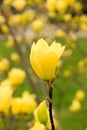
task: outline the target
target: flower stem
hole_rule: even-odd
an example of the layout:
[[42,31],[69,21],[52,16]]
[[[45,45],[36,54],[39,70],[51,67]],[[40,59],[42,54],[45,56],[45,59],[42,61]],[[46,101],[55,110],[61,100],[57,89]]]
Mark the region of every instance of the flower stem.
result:
[[53,121],[52,108],[52,99],[53,91],[52,82],[49,81],[48,84],[49,96],[49,100],[50,98],[49,103],[49,113],[51,125],[52,130],[55,130],[54,121]]

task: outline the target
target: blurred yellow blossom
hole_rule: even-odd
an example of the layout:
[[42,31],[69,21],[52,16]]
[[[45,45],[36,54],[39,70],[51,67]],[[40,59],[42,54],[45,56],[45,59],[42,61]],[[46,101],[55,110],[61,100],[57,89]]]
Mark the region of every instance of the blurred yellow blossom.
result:
[[64,73],[64,77],[66,78],[70,76],[71,74],[70,70],[65,70]]
[[24,114],[22,113],[27,114],[32,114],[37,105],[37,104],[35,100],[35,95],[33,94],[29,94],[29,92],[28,91],[24,91],[22,95],[22,97],[16,97],[12,99],[12,108],[11,106],[12,110],[12,113],[15,114]]
[[45,5],[48,10],[51,11],[55,11],[56,7],[56,0],[47,0]]
[[26,3],[27,5],[26,0],[13,0],[11,4],[12,6],[18,10],[22,10],[26,5]]
[[58,0],[56,4],[56,9],[57,9],[59,13],[65,13],[65,12],[67,8],[66,4],[61,0]]
[[56,36],[60,37],[61,38],[67,37],[66,36],[66,32],[64,30],[60,29],[58,29],[56,33]]
[[87,24],[85,23],[81,23],[80,25],[80,29],[85,32],[87,32]]
[[11,104],[11,100],[13,92],[13,91],[10,86],[0,86],[0,112],[4,112],[6,115],[8,112],[8,110]]
[[20,58],[18,54],[16,53],[12,53],[10,57],[11,60],[15,62],[19,61]]
[[81,101],[83,100],[85,96],[85,92],[82,90],[78,90],[76,93],[75,98],[76,100]]
[[77,0],[61,0],[68,6],[72,6],[72,4]]
[[12,86],[12,83],[11,82],[8,78],[6,79],[2,81],[1,80],[0,86]]
[[6,21],[5,20],[4,16],[0,14],[0,24],[2,24]]
[[16,15],[12,15],[10,16],[8,21],[11,26],[13,26],[19,24],[19,23],[21,20],[21,15],[19,14],[14,14]]
[[8,70],[9,66],[9,60],[5,58],[2,58],[0,61],[0,72],[3,72]]
[[20,110],[21,112],[22,101],[21,97],[14,97],[16,98],[12,98],[11,105],[11,107],[12,113],[16,115],[16,114],[20,114],[21,113]]
[[14,40],[12,36],[10,35],[8,35],[8,38],[6,42],[6,47],[10,47],[9,48],[14,46]]
[[10,33],[9,32],[9,28],[6,26],[8,25],[2,24],[1,27],[0,27],[2,32],[6,34]]
[[69,107],[70,111],[74,112],[78,112],[81,108],[81,104],[78,100],[74,99],[72,102],[71,106]]
[[37,19],[33,21],[31,25],[33,30],[37,32],[38,32],[42,29],[43,25],[43,21],[39,19]]
[[86,15],[82,15],[81,17],[80,15],[80,21],[83,23],[87,23],[87,16]]
[[83,72],[85,69],[85,61],[84,60],[80,60],[77,65],[78,65],[78,68],[80,72]]
[[62,47],[60,43],[54,42],[49,46],[48,45],[48,44],[45,40],[42,39],[38,40],[36,44],[34,42],[31,49],[30,58],[30,60],[32,67],[39,78],[45,80],[53,80],[51,79],[55,78],[55,73],[57,66],[57,64],[64,51],[65,47],[65,46]]
[[8,76],[8,77],[11,81],[13,85],[17,85],[21,84],[24,80],[26,75],[25,71],[19,68],[13,68],[9,71]]
[[28,91],[24,91],[22,95],[22,103],[21,112],[24,113],[32,114],[37,105],[36,101],[35,100],[35,95],[33,94],[29,94],[29,92]]
[[12,3],[11,2],[14,0],[4,0],[4,4],[8,5]]
[[71,14],[66,14],[63,16],[63,20],[66,22],[69,22],[72,18]]

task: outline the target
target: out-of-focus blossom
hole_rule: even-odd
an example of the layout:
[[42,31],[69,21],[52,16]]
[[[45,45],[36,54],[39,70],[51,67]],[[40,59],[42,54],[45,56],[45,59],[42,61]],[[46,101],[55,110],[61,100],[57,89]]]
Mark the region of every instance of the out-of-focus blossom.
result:
[[18,10],[22,10],[26,5],[27,4],[25,0],[13,0],[11,4],[14,8]]
[[81,101],[83,100],[85,96],[85,92],[81,90],[78,90],[76,93],[75,98],[76,100]]
[[73,100],[71,106],[69,107],[70,111],[75,112],[76,112],[80,111],[81,107],[81,103],[77,100],[75,100],[77,99]]
[[6,114],[8,114],[10,105],[11,105],[11,100],[13,92],[12,88],[9,86],[0,86],[0,112],[2,112]]
[[33,21],[31,25],[33,30],[37,32],[38,32],[42,29],[43,25],[43,21],[39,19],[37,19]]
[[12,113],[15,114],[32,114],[37,105],[36,101],[35,100],[35,95],[33,94],[29,94],[29,92],[28,91],[24,91],[22,95],[22,97],[17,97],[12,99]]
[[17,68],[13,68],[9,71],[8,76],[8,77],[11,81],[13,85],[18,85],[22,83],[24,81],[26,74],[24,70]]
[[5,58],[2,58],[0,61],[0,72],[3,72],[8,70],[9,66],[9,60]]
[[12,53],[10,57],[11,60],[15,62],[19,61],[19,59],[20,59],[18,54],[16,53]]

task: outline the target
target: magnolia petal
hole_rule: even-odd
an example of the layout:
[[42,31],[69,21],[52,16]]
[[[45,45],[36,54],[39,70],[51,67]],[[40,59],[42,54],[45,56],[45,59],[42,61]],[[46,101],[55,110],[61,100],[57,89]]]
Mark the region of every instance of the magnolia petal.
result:
[[42,69],[39,63],[38,64],[38,60],[37,60],[35,52],[33,51],[30,55],[30,60],[32,67],[34,70],[34,71],[38,77],[42,79]]
[[64,51],[65,47],[65,46],[64,46],[60,48],[57,53],[57,54],[59,60],[62,55]]
[[40,41],[39,39],[36,45],[36,50],[38,51],[39,49],[39,52],[41,48],[45,50],[46,48],[46,50],[49,49],[48,43],[43,39],[41,37]]
[[45,64],[43,63],[44,59],[48,53],[49,53],[50,49],[46,41],[42,39],[41,39],[37,42],[36,47],[36,56],[38,61],[40,65]]
[[61,46],[61,44],[54,41],[50,46],[51,49],[55,51],[57,49],[58,50]]
[[54,41],[50,46],[51,50],[55,52],[59,58],[60,58],[64,51],[65,47],[66,46],[61,47],[61,44]]
[[47,56],[44,61],[43,68],[43,73],[44,77],[42,77],[46,80],[53,79],[55,76],[55,72],[57,65],[58,59],[57,55],[53,52],[50,52]]

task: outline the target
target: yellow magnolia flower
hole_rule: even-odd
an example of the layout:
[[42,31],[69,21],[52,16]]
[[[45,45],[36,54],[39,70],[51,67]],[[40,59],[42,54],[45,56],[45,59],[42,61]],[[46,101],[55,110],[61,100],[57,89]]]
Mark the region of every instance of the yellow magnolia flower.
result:
[[18,54],[16,53],[12,53],[10,57],[11,60],[15,62],[19,61],[20,58]]
[[69,5],[73,6],[71,5],[77,0],[62,0],[67,6],[71,6]]
[[67,37],[66,36],[66,32],[64,30],[60,29],[58,29],[56,33],[56,36],[60,37],[61,38]]
[[27,4],[25,0],[13,0],[13,3],[12,1],[11,5],[18,10],[22,10],[26,5]]
[[8,77],[11,81],[13,85],[17,85],[21,84],[24,80],[26,75],[24,70],[18,68],[14,68],[8,73]]
[[78,112],[81,108],[81,104],[78,100],[74,99],[72,102],[72,103],[69,109],[70,109],[70,111],[74,112]]
[[8,21],[11,26],[13,26],[19,24],[19,23],[21,20],[21,15],[19,14],[14,14],[16,15],[12,15],[10,16]]
[[20,110],[21,112],[22,100],[20,97],[16,97],[12,99],[11,106],[12,113],[15,115],[21,113]]
[[47,0],[45,6],[46,4],[46,8],[50,11],[55,11],[56,7],[56,0]]
[[12,83],[11,82],[8,78],[6,79],[2,81],[1,81],[0,85],[4,87],[5,86],[12,86]]
[[1,31],[6,34],[10,33],[9,32],[9,27],[8,29],[7,25],[3,24],[1,26]]
[[9,35],[7,40],[6,43],[6,47],[10,48],[14,46],[14,40],[12,36],[10,35]]
[[45,80],[53,80],[51,79],[55,78],[55,73],[57,66],[58,62],[64,51],[65,47],[64,45],[62,48],[60,43],[53,42],[49,47],[48,44],[45,40],[41,39],[39,40],[38,40],[36,44],[34,42],[31,49],[30,58],[30,60],[32,67],[39,78]]
[[22,103],[21,112],[24,113],[32,114],[37,105],[36,101],[35,100],[35,95],[34,94],[30,94],[28,91],[24,91],[22,95]]
[[76,93],[75,98],[76,100],[81,101],[83,100],[85,96],[85,92],[81,90],[78,90]]
[[2,72],[8,70],[9,66],[9,60],[5,58],[4,58],[0,60],[0,72]]
[[2,24],[6,21],[5,20],[4,16],[0,14],[0,24]]
[[8,110],[10,106],[12,94],[13,94],[13,91],[10,86],[0,86],[0,112],[4,112],[5,114],[8,113]]
[[12,107],[11,106],[12,110],[12,113],[16,115],[17,114],[24,113],[28,114],[32,114],[34,110],[35,109],[37,104],[35,100],[35,95],[33,94],[29,94],[29,92],[28,91],[24,91],[22,95],[22,97],[17,97],[12,99],[12,105],[11,103]]
[[32,25],[33,30],[37,32],[38,32],[42,29],[43,25],[43,21],[39,19],[37,19],[33,21],[31,27]]

